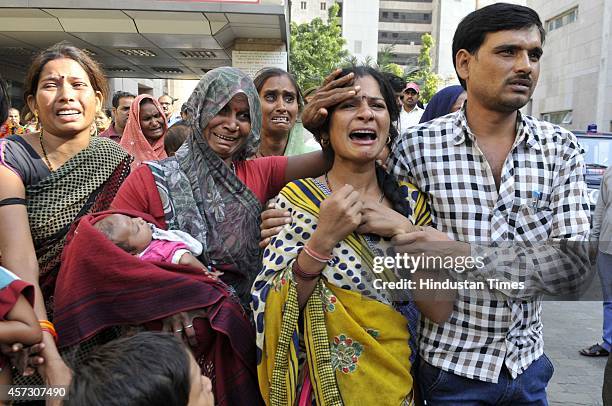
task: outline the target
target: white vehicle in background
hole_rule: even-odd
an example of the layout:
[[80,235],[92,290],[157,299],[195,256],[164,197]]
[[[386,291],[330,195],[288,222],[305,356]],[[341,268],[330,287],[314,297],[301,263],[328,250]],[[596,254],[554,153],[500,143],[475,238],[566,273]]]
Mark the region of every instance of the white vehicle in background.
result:
[[582,131],[572,131],[577,137],[580,144],[585,151],[585,161],[586,165],[585,180],[587,184],[589,200],[592,214],[598,199],[603,174],[609,165],[612,158],[612,133],[594,133]]

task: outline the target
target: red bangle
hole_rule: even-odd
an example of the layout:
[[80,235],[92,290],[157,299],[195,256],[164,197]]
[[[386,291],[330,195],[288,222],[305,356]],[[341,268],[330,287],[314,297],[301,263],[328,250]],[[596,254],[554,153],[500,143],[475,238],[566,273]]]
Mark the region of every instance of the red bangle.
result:
[[332,259],[332,255],[325,256],[318,253],[311,248],[306,245],[304,245],[303,249],[305,253],[313,259],[317,261],[322,263],[326,263]]
[[45,331],[49,333],[53,336],[55,342],[57,343],[58,341],[58,337],[57,333],[53,330],[47,327],[42,327],[41,329],[44,333]]
[[39,320],[40,327],[43,332],[45,331],[51,334],[53,337],[56,343],[57,343],[58,339],[58,335],[53,324],[47,320]]
[[308,273],[302,270],[303,269],[299,266],[297,258],[296,258],[293,263],[292,268],[293,273],[300,279],[308,281],[316,279],[321,276],[322,272],[322,271],[317,272],[319,273]]

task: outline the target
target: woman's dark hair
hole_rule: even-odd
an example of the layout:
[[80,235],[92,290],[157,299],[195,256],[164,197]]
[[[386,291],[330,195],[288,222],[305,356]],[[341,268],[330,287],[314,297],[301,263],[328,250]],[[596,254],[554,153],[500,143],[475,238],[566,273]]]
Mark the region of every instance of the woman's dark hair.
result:
[[385,77],[393,89],[395,93],[400,93],[405,89],[406,85],[406,81],[402,78],[390,72],[383,72],[384,77]]
[[73,368],[74,372],[69,391],[69,396],[64,402],[64,406],[182,406],[187,405],[191,386],[190,377],[190,358],[184,345],[173,335],[148,332],[143,332],[133,336],[114,340],[100,347]]
[[[391,85],[382,73],[376,69],[368,66],[352,66],[354,67],[344,68],[338,76],[338,78],[354,73],[355,78],[371,76],[378,84],[386,105],[390,117],[389,136],[390,140],[388,147],[390,148],[398,136],[398,132],[396,126],[399,118],[400,110],[397,104],[395,94]],[[388,173],[380,166],[376,163],[376,174],[378,183],[382,190],[386,198],[390,200],[394,209],[400,213],[405,214],[410,213],[410,206],[401,193],[397,182],[394,176]],[[330,121],[336,106],[328,109],[328,115],[326,120],[321,129],[324,133],[329,133]],[[330,142],[321,147],[327,159],[333,161],[334,152]],[[321,144],[321,131],[314,134],[317,141]]]
[[80,65],[86,73],[94,90],[102,93],[103,100],[107,100],[108,94],[108,86],[106,77],[100,65],[80,49],[66,42],[61,42],[48,48],[37,55],[32,62],[26,76],[24,87],[24,100],[27,101],[29,96],[35,96],[36,94],[41,72],[46,64],[53,60],[64,58],[72,59]]
[[145,97],[140,100],[139,106],[141,107],[145,105],[146,104],[150,104],[155,105],[154,101],[152,96],[150,97]]
[[8,117],[8,112],[10,104],[10,101],[6,85],[6,84],[0,75],[0,124],[4,123]]
[[[456,71],[456,56],[459,50],[463,49],[467,50],[470,54],[476,53],[485,40],[487,34],[507,30],[519,30],[536,26],[541,36],[541,43],[544,44],[545,38],[545,32],[540,19],[536,11],[528,7],[505,3],[495,3],[479,9],[467,15],[459,24],[454,35],[452,49],[452,54],[453,64]],[[465,81],[459,77],[459,81],[463,88],[466,89]]]
[[303,106],[303,100],[301,90],[294,76],[288,72],[285,71],[279,68],[264,68],[259,72],[253,81],[258,93],[260,92],[264,84],[268,79],[273,77],[284,76],[288,78],[296,90],[296,96],[298,105],[298,109],[301,113]]
[[188,136],[190,132],[190,127],[188,123],[183,120],[179,120],[169,127],[168,131],[164,138],[164,148],[168,156],[172,156],[182,145]]

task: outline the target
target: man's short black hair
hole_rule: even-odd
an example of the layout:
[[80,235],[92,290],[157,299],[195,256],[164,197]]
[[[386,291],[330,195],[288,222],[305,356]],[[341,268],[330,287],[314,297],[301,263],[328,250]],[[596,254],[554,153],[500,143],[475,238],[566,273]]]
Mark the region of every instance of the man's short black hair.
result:
[[[545,39],[545,31],[541,21],[536,11],[528,7],[513,4],[503,3],[495,3],[479,9],[467,15],[459,24],[454,35],[453,41],[452,52],[453,64],[456,71],[456,56],[459,50],[463,49],[467,50],[470,54],[476,53],[485,40],[486,35],[489,33],[507,30],[519,30],[529,28],[534,26],[538,28],[541,38],[542,45]],[[463,88],[466,89],[465,81],[459,77],[459,80]]]
[[186,348],[174,335],[148,332],[143,332],[133,336],[114,340],[100,347],[73,368],[74,372],[69,391],[68,399],[64,401],[64,406],[183,406],[188,404],[190,388],[190,358]]
[[121,98],[135,98],[136,96],[131,93],[123,91],[118,91],[113,94],[112,101],[112,105],[115,109],[119,106],[119,102]]

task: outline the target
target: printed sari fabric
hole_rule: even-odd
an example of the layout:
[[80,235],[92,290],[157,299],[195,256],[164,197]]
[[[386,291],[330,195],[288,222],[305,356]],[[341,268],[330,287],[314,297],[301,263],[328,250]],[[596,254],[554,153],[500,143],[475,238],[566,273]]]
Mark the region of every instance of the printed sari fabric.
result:
[[[410,357],[416,350],[409,345],[411,337],[409,321],[400,311],[393,293],[375,288],[374,279],[397,280],[395,273],[388,268],[378,274],[373,271],[374,257],[391,253],[390,243],[376,236],[365,236],[353,233],[334,248],[332,263],[324,268],[322,276],[301,314],[298,306],[296,284],[291,270],[293,262],[312,234],[317,223],[320,203],[330,191],[323,185],[312,178],[289,183],[278,196],[278,205],[292,214],[292,223],[284,228],[271,242],[264,252],[263,267],[254,284],[252,305],[256,324],[259,386],[264,399],[268,405],[294,405],[299,395],[301,401],[310,395],[312,403],[319,405],[411,405],[413,401],[413,386]],[[403,213],[417,225],[427,224],[430,220],[424,197],[410,185],[404,183],[400,189],[410,203],[411,213]],[[312,387],[311,393],[300,394],[300,387]],[[304,381],[307,370],[310,382]],[[370,390],[374,381],[377,390]],[[412,302],[403,305],[414,306]]]
[[307,130],[303,126],[302,122],[298,120],[295,123],[289,134],[287,144],[284,152],[284,156],[292,156],[299,155],[315,151],[321,150],[320,146],[314,139],[312,135],[308,138],[306,134]]
[[259,97],[251,79],[238,69],[225,67],[212,70],[202,78],[185,106],[188,111],[190,134],[175,156],[158,162],[148,162],[160,195],[168,228],[186,231],[205,246],[201,259],[207,265],[211,265],[224,273],[222,280],[235,289],[236,293],[246,305],[250,299],[250,288],[259,269],[260,251],[258,246],[261,205],[254,193],[237,177],[234,171],[209,146],[202,133],[212,118],[238,93],[246,95],[250,107],[251,129],[243,148],[233,157],[233,161],[240,161],[253,154],[258,145],[261,126],[261,113]]
[[84,343],[93,336],[107,329],[119,326],[143,326],[148,329],[157,330],[161,328],[161,319],[182,312],[187,312],[196,334],[197,344],[190,347],[204,374],[213,380],[216,405],[233,405],[256,404],[259,397],[257,386],[252,325],[237,300],[230,293],[226,285],[211,277],[199,268],[157,261],[145,261],[120,249],[93,226],[99,220],[111,214],[118,213],[132,217],[139,216],[149,222],[154,221],[148,215],[136,212],[113,210],[85,216],[73,227],[64,251],[61,270],[57,282],[54,322],[59,336],[59,345],[63,349]]
[[59,168],[36,184],[26,186],[26,198],[30,229],[39,264],[40,277],[39,282],[50,318],[53,310],[53,296],[57,274],[60,266],[60,256],[71,224],[86,214],[107,210],[121,184],[129,174],[131,159],[127,153],[115,143],[107,139],[92,136],[89,146],[78,153]]

